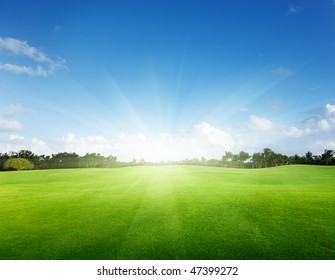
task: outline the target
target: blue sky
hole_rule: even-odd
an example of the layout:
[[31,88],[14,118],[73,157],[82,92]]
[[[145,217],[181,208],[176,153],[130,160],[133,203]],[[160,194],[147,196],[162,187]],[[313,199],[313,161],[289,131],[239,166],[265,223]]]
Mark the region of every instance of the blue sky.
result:
[[267,147],[286,154],[322,153],[324,149],[335,149],[335,4],[333,0],[269,1],[182,1],[32,1],[0,0],[0,151],[5,152],[22,149],[48,154],[64,151],[81,153],[92,152],[117,155],[120,160],[145,159],[154,161],[197,157],[220,158],[226,150],[237,152],[243,150],[253,153]]

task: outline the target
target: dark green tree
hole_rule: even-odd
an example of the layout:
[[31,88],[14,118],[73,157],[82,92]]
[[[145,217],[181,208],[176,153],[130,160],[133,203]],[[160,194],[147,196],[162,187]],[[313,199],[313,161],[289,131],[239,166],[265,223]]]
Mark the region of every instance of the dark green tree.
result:
[[0,170],[3,170],[3,166],[6,161],[10,158],[10,155],[6,153],[0,153]]
[[312,152],[308,151],[305,155],[305,163],[308,164],[313,164],[314,162],[314,158]]
[[257,152],[253,154],[252,159],[252,164],[253,168],[260,168],[264,167],[264,154],[259,152]]
[[334,156],[333,158],[335,151],[333,150],[325,150],[323,154],[322,153],[321,158],[322,164],[327,165],[329,165],[333,163],[334,159]]

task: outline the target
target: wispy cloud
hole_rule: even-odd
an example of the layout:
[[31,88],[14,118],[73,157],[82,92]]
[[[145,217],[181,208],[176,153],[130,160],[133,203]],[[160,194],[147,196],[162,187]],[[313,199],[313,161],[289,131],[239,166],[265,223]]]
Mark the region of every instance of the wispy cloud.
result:
[[22,105],[18,104],[11,104],[7,106],[6,107],[6,111],[10,113],[14,113],[22,111],[23,109]]
[[54,58],[49,57],[45,52],[29,45],[26,41],[19,40],[14,38],[4,38],[0,37],[0,52],[10,58],[13,56],[21,57],[25,57],[31,59],[36,65],[19,65],[8,62],[4,63],[0,63],[0,70],[7,71],[16,74],[26,74],[30,76],[35,76],[46,77],[59,71],[67,69],[66,65],[66,61],[62,58],[58,57]]
[[272,70],[272,71],[275,75],[280,76],[289,76],[293,74],[294,72],[294,71],[288,68],[286,68],[281,66],[279,67]]
[[5,112],[8,114],[25,113],[31,113],[34,112],[30,109],[24,107],[20,104],[10,104],[5,107]]
[[234,142],[233,138],[229,133],[222,130],[208,123],[204,122],[201,123],[194,126],[194,127],[199,134],[206,139],[207,142],[217,145],[222,145],[226,147],[232,147]]
[[13,64],[6,63],[0,65],[0,69],[3,70],[16,74],[23,74],[21,73],[27,74],[31,76],[38,76],[47,77],[48,75],[48,71],[41,66],[38,66],[35,68],[25,66],[21,66]]
[[15,120],[12,120],[0,119],[0,132],[3,131],[17,131],[22,129],[22,124]]
[[251,123],[257,127],[259,129],[263,131],[268,131],[272,129],[273,127],[273,123],[269,120],[265,118],[258,117],[254,115],[251,115],[250,118]]
[[29,44],[25,41],[18,40],[14,38],[4,38],[0,37],[0,50],[7,52],[12,55],[20,55],[28,57],[36,61],[43,62],[45,62],[49,60],[49,59],[45,53],[33,47],[29,46]]
[[[323,110],[318,111],[318,114],[310,117],[304,120],[300,123],[299,128],[295,128],[288,131],[287,131],[289,136],[293,136],[298,135],[296,136],[313,135],[318,135],[319,133],[321,136],[323,132],[330,132],[335,130],[335,105],[330,104],[326,104],[326,105],[323,109]],[[290,135],[290,132],[292,132],[292,135]]]
[[12,141],[20,142],[24,141],[25,137],[24,139],[24,136],[13,134],[12,133],[9,137],[9,140]]
[[298,14],[302,12],[302,8],[293,4],[290,4],[286,13],[286,15],[289,15]]

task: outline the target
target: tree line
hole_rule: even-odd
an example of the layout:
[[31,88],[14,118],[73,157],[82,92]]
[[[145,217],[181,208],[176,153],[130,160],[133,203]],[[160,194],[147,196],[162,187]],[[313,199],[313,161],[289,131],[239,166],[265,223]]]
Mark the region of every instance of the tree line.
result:
[[[83,156],[80,156],[76,153],[62,152],[50,155],[40,155],[36,154],[31,151],[27,150],[21,150],[18,152],[0,153],[0,170],[30,169],[50,169],[73,168],[108,168],[117,167],[122,165],[122,163],[118,162],[116,156],[104,156],[98,153],[88,153]],[[27,161],[32,164],[33,164],[33,168],[29,168],[31,166],[21,166],[25,164],[22,160],[23,158],[28,165]]]
[[326,150],[320,155],[313,155],[310,151],[302,156],[296,154],[292,156],[288,156],[275,152],[269,148],[264,148],[262,152],[256,152],[251,155],[248,152],[242,151],[236,154],[226,150],[221,159],[207,159],[203,157],[200,159],[197,158],[178,161],[172,161],[156,163],[148,162],[142,159],[129,162],[118,161],[117,156],[104,156],[98,153],[88,153],[83,156],[73,153],[63,152],[50,155],[39,155],[27,150],[21,150],[17,152],[4,153],[0,153],[0,171],[7,170],[38,169],[51,169],[74,168],[111,168],[138,165],[164,165],[168,164],[191,165],[198,165],[219,167],[232,168],[264,168],[290,164],[302,164],[325,165],[335,165],[335,150]]

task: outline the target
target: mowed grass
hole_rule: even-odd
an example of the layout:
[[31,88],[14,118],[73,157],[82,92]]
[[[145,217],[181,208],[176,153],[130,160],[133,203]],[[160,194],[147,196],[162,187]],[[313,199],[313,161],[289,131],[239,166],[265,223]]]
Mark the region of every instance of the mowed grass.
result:
[[249,170],[185,166],[144,166],[115,169],[86,169],[4,172],[0,173],[0,259],[335,259],[335,168],[315,166],[286,166],[274,168]]

